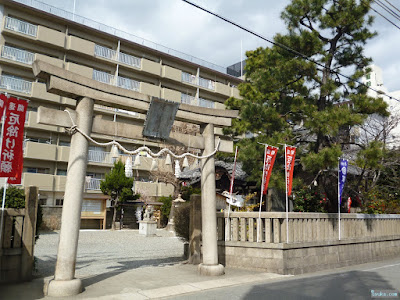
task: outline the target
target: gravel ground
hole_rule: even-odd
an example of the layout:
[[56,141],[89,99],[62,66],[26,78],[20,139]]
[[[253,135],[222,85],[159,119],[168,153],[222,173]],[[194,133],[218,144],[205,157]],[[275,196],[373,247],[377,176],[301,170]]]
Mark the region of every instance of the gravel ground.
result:
[[[76,269],[76,276],[81,277],[91,276],[110,272],[121,272],[132,269],[149,266],[158,266],[172,264],[183,261],[183,243],[171,233],[163,229],[158,229],[156,237],[147,237],[138,234],[138,230],[123,230],[119,231],[101,230],[80,230]],[[54,274],[59,237],[59,232],[47,232],[40,234],[35,246],[36,268],[36,277],[43,277],[50,276]]]

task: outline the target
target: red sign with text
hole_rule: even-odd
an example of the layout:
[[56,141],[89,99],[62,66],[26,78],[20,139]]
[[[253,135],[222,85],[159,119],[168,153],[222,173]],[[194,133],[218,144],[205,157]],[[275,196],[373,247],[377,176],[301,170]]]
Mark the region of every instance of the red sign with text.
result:
[[26,113],[28,102],[25,100],[19,100],[13,97],[9,97],[5,109],[6,113],[2,139],[2,145],[0,157],[0,177],[9,177],[8,183],[20,183],[23,163],[23,136]]
[[264,166],[263,183],[264,181],[263,194],[265,195],[267,194],[268,186],[273,167],[278,150],[278,148],[270,146],[267,146],[265,156]]
[[286,174],[286,178],[287,190],[288,196],[290,196],[292,191],[293,172],[294,168],[295,157],[296,151],[296,147],[286,146],[285,149],[285,154]]

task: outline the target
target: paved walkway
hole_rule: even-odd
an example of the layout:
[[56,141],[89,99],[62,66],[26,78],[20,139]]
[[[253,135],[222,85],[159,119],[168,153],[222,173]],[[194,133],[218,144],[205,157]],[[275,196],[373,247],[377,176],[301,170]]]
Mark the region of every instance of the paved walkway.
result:
[[[219,277],[208,277],[198,275],[196,266],[187,264],[182,260],[183,246],[179,240],[164,230],[157,230],[157,237],[147,238],[139,235],[136,230],[111,232],[107,231],[81,231],[80,236],[77,263],[77,277],[82,279],[85,290],[78,296],[60,299],[157,299],[216,288],[261,281],[282,279],[288,276],[235,269],[226,269],[226,274]],[[50,278],[54,270],[58,239],[58,234],[45,234],[40,237],[35,250],[38,262],[38,276],[48,276],[45,278],[41,277],[27,283],[4,286],[0,286],[0,299],[54,299],[43,295],[44,282]]]

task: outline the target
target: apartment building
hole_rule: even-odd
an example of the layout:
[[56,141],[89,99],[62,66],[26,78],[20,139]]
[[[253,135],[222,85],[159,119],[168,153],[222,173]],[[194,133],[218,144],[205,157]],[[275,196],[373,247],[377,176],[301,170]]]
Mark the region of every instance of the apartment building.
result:
[[372,89],[368,89],[368,95],[372,97],[381,97],[388,105],[388,110],[391,115],[389,118],[384,118],[377,116],[372,116],[366,121],[370,125],[369,131],[372,132],[372,138],[365,134],[363,134],[371,139],[378,135],[381,131],[385,133],[385,137],[381,136],[381,141],[384,137],[387,145],[392,148],[398,148],[400,145],[400,104],[398,100],[400,97],[400,90],[390,91],[388,89],[384,84],[383,77],[383,71],[378,65],[371,65],[368,67],[371,71],[362,77],[362,82]]
[[[240,97],[236,86],[242,81],[226,73],[226,69],[179,52],[141,39],[135,36],[50,6],[35,0],[0,0],[1,35],[0,40],[1,53],[0,58],[0,91],[30,100],[25,128],[24,163],[22,186],[36,185],[40,190],[40,204],[47,206],[62,206],[70,144],[70,137],[63,128],[39,124],[36,120],[38,106],[44,106],[61,110],[75,107],[75,100],[47,93],[45,83],[33,76],[32,63],[36,60],[41,60],[106,84],[115,85],[125,89],[135,90],[147,95],[187,104],[211,108],[224,109],[224,101],[231,96]],[[110,148],[91,145],[89,152],[84,209],[93,204],[91,200],[102,199],[99,187],[100,181],[110,169],[115,159],[110,153]],[[147,192],[149,196],[156,197],[171,194],[171,187],[163,183],[149,182],[150,158],[143,157],[140,164],[135,171],[135,188]],[[105,119],[117,122],[135,123],[146,116],[133,112],[96,105],[95,113]],[[101,143],[115,139],[131,150],[143,145],[143,141],[121,139],[111,136],[91,135]],[[153,141],[144,143],[155,150],[161,146]],[[221,128],[216,128],[216,134],[222,134]]]

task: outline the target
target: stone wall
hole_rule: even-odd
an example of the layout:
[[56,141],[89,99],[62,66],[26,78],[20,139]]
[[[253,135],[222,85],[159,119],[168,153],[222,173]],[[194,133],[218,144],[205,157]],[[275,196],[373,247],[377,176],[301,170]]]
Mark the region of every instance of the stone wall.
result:
[[228,267],[252,269],[281,274],[299,274],[325,270],[386,259],[400,256],[400,236],[393,236],[381,238],[377,237],[361,238],[349,240],[285,244],[269,244],[234,242],[228,242],[220,241],[218,246],[219,262]]
[[43,230],[60,230],[61,226],[61,222],[62,206],[42,206],[42,214],[43,212],[42,223],[40,229]]

